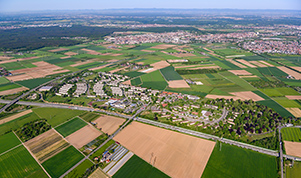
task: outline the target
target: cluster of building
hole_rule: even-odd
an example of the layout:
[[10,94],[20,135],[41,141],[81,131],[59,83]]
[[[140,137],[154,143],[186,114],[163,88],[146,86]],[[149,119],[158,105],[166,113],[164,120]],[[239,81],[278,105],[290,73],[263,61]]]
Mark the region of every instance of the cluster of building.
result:
[[106,39],[108,42],[112,42],[116,44],[132,44],[151,43],[158,43],[156,42],[163,43],[172,43],[181,44],[190,43],[192,36],[194,36],[193,34],[188,32],[182,31],[177,31],[179,32],[158,33],[149,33],[137,35],[133,35],[121,36],[106,38]]
[[253,51],[257,53],[275,53],[299,55],[301,54],[301,46],[300,42],[296,41],[290,41],[270,40],[256,40],[254,41],[244,42],[242,45],[243,48],[248,50]]
[[79,97],[81,95],[86,93],[87,89],[87,84],[85,83],[76,83],[76,87],[77,86],[75,91],[74,94],[75,97]]
[[69,95],[68,92],[73,86],[73,84],[65,84],[60,88],[58,93],[55,94],[59,96],[65,95]]

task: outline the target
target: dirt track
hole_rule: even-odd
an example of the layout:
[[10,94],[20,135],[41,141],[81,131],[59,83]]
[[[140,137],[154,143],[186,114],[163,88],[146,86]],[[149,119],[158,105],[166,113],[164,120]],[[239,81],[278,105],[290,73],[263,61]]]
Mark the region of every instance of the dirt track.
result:
[[197,178],[201,177],[210,156],[215,145],[215,142],[210,141],[167,130],[160,128],[136,122],[133,122],[128,126],[115,137],[116,142],[117,141],[146,161],[150,163],[168,175],[174,178]]

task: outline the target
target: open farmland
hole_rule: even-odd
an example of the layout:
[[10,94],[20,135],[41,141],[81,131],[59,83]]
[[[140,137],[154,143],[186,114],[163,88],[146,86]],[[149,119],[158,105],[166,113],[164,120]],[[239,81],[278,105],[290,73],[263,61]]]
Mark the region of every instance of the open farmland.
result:
[[30,109],[25,111],[24,111],[13,115],[6,118],[1,119],[0,121],[0,125],[11,121],[23,116],[28,114],[32,112],[32,110]]
[[4,84],[9,82],[9,80],[8,80],[4,77],[0,77],[0,85]]
[[84,113],[80,115],[79,116],[79,117],[88,122],[90,122],[94,120],[100,116],[99,114],[91,112],[87,112],[85,113]]
[[13,132],[9,132],[11,133],[8,133],[4,135],[0,136],[0,154],[20,144],[21,144],[20,140],[17,138]]
[[190,87],[186,82],[185,80],[171,80],[173,81],[168,81],[168,86],[171,88],[190,88]]
[[293,156],[300,157],[301,157],[301,142],[295,142],[287,141],[283,141],[284,143],[286,154]]
[[66,142],[63,138],[52,129],[48,131],[26,142],[25,143],[26,147],[30,150],[39,161],[39,162],[43,162],[50,158],[56,154],[67,148],[70,144]]
[[35,79],[31,79],[22,81],[15,82],[30,89],[34,88],[38,86],[51,80],[52,79],[44,78],[39,78]]
[[92,166],[94,164],[89,160],[87,159],[84,161],[69,173],[64,177],[69,178],[75,178],[83,176],[81,175],[84,174],[86,170]]
[[42,164],[43,166],[50,175],[50,176],[54,178],[58,178],[59,177],[73,166],[82,159],[85,157],[72,146],[68,147],[68,148],[57,154],[43,163]]
[[97,168],[88,178],[108,178],[108,176],[99,169],[101,168]]
[[30,113],[20,117],[8,122],[4,123],[0,125],[0,135],[1,135],[11,130],[13,130],[17,129],[21,127],[26,123],[39,119],[40,119],[36,114],[32,112],[33,113]]
[[24,146],[20,146],[0,156],[0,167],[1,177],[10,177],[14,178],[19,177],[34,177],[45,178],[49,177],[46,174],[35,160],[26,149]]
[[73,119],[55,128],[61,135],[65,137],[71,134],[87,125],[88,124],[79,118],[77,117]]
[[155,71],[150,73],[149,73],[141,76],[141,77],[143,84],[142,83],[141,87],[145,87],[148,88],[161,90],[165,89],[168,84],[167,83],[163,77],[162,76],[160,72],[161,71]]
[[154,166],[168,175],[172,177],[199,177],[201,176],[216,142],[209,141],[179,133],[167,130],[144,124],[136,122],[133,122],[129,125],[115,137],[116,142],[117,141],[146,161],[154,162],[155,160]]
[[0,96],[3,95],[8,95],[18,93],[22,91],[25,91],[29,89],[25,87],[18,87],[20,88],[16,88],[3,91],[0,91]]
[[12,83],[8,83],[4,84],[1,84],[0,87],[0,92],[3,91],[9,90],[12,89],[19,88],[22,86]]
[[257,102],[273,109],[277,112],[283,117],[289,117],[293,116],[293,115],[280,105],[274,101],[272,100],[262,100],[264,101],[259,101]]
[[286,178],[295,178],[301,175],[301,162],[297,162],[295,161],[293,166],[292,168],[289,166],[286,167]]
[[125,122],[125,120],[121,118],[115,117],[114,116],[102,115],[97,119],[92,122],[95,123],[96,123],[96,127],[101,130],[105,133],[109,134],[110,135],[116,131],[123,122]]
[[278,177],[277,172],[277,166],[276,157],[266,155],[253,151],[226,144],[217,143],[211,155],[205,170],[201,178],[221,177],[234,178],[248,177],[261,178],[274,177]]
[[147,162],[135,155],[134,155],[114,174],[113,178],[157,178],[167,178],[170,176],[168,176],[156,168],[151,165]]
[[301,129],[299,128],[294,128],[290,127],[292,128],[285,128],[281,129],[282,136],[283,140],[297,142],[301,142]]
[[87,125],[82,128],[76,131],[70,135],[66,137],[66,141],[67,139],[69,143],[70,143],[75,147],[79,149],[80,148],[92,141],[101,135],[102,133],[98,130],[92,126],[91,125]]
[[173,66],[168,66],[168,67],[161,69],[160,70],[162,74],[167,81],[180,80],[184,79],[175,71],[175,70]]
[[292,115],[298,118],[301,117],[301,110],[298,108],[286,108]]
[[54,127],[78,115],[79,115],[85,111],[75,110],[66,109],[56,108],[37,108],[32,110],[34,112],[42,118],[45,118],[50,125]]

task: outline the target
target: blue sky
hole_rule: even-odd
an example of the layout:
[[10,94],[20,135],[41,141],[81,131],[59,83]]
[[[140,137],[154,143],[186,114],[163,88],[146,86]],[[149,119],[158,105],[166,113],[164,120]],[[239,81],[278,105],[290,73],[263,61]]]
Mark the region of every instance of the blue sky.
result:
[[198,9],[215,8],[220,9],[224,8],[237,9],[286,9],[301,10],[301,0],[0,0],[0,12],[28,11],[43,10],[66,10],[89,9],[103,9],[126,8],[178,8],[185,9],[194,8]]

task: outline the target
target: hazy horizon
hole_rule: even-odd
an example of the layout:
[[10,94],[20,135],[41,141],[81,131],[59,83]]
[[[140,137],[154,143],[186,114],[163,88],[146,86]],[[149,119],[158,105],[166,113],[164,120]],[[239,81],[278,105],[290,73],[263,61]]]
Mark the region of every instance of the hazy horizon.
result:
[[0,12],[11,12],[34,11],[45,11],[49,10],[53,11],[58,10],[107,10],[130,9],[188,9],[200,9],[198,10],[207,9],[224,9],[247,10],[301,10],[301,2],[298,0],[264,0],[266,1],[258,0],[249,1],[231,0],[226,1],[222,0],[215,0],[200,2],[202,1],[190,0],[186,0],[184,4],[183,1],[177,0],[167,0],[163,1],[158,0],[146,1],[130,0],[126,1],[118,0],[105,1],[105,2],[94,0],[88,0],[84,1],[78,0],[66,0],[62,1],[56,0],[48,1],[26,0],[28,1],[18,0],[12,0],[8,1],[0,0]]

